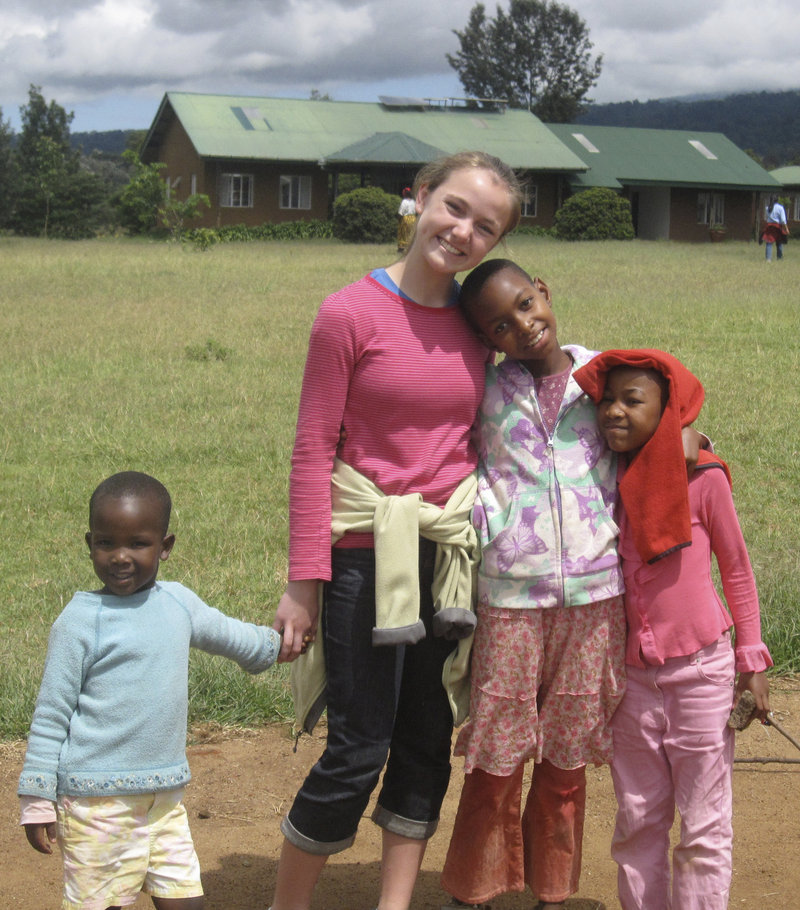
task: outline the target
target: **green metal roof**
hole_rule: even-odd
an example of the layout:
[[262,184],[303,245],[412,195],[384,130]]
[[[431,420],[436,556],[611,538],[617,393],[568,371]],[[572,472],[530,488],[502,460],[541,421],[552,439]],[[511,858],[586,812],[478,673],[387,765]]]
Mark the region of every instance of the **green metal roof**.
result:
[[392,133],[376,133],[366,139],[357,142],[327,156],[326,161],[372,162],[389,163],[425,163],[446,154],[445,150],[426,144],[404,133],[394,132]]
[[800,186],[800,166],[785,166],[787,167],[778,168],[770,171],[771,176],[779,182],[784,187],[796,187]]
[[443,108],[400,106],[378,103],[344,102],[170,92],[165,95],[145,142],[143,158],[150,144],[157,141],[172,113],[178,118],[198,154],[203,157],[318,162],[344,160],[343,153],[350,147],[366,158],[350,159],[398,163],[399,150],[405,145],[411,155],[402,162],[429,160],[443,153],[477,148],[499,157],[514,168],[568,172],[583,171],[587,165],[530,112],[518,110],[490,112],[452,107]]
[[777,181],[765,170],[721,133],[566,124],[548,124],[551,131],[588,165],[589,170],[576,176],[570,181],[575,189],[597,186],[619,188],[623,185],[661,185],[695,187],[700,186],[724,189],[769,190],[778,186]]

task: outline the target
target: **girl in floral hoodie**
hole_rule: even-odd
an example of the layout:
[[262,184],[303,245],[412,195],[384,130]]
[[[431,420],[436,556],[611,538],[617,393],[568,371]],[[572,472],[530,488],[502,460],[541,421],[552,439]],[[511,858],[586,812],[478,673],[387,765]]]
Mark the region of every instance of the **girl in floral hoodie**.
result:
[[[597,429],[595,405],[573,379],[573,372],[597,354],[578,345],[559,346],[548,286],[509,260],[495,259],[478,266],[465,280],[459,301],[468,320],[489,346],[506,355],[502,363],[489,366],[477,426],[478,494],[473,516],[483,549],[478,581],[478,621],[473,648],[470,718],[458,737],[455,753],[464,756],[466,777],[441,884],[458,903],[481,904],[497,894],[531,888],[542,910],[557,908],[578,889],[586,791],[585,766],[609,762],[613,753],[609,721],[623,695],[625,683],[625,617],[614,508],[617,495],[615,458]],[[524,813],[520,816],[523,770],[529,759],[536,763]],[[699,433],[686,429],[686,446],[696,456]]]

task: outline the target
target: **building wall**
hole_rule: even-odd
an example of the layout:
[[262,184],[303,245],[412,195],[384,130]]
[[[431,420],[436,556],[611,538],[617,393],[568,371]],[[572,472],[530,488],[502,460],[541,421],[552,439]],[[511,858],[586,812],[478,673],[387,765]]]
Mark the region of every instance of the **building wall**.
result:
[[631,190],[626,194],[631,201],[633,218],[637,237],[647,240],[657,240],[668,239],[670,235],[670,213],[671,187],[639,187]]
[[536,198],[536,215],[523,216],[520,223],[527,226],[553,227],[555,214],[563,201],[563,191],[561,187],[561,179],[558,175],[544,172],[528,172],[519,175],[523,186],[530,193],[535,190]]
[[[328,218],[328,175],[315,166],[305,163],[273,163],[237,160],[204,160],[197,155],[183,127],[176,118],[172,118],[165,130],[164,138],[156,152],[147,157],[164,163],[163,178],[168,182],[171,194],[184,201],[192,193],[206,194],[211,204],[192,225],[215,227],[240,224],[256,226],[264,223]],[[281,204],[281,177],[310,177],[310,208],[284,208]],[[249,205],[223,205],[222,191],[225,180],[224,175],[235,174],[249,182]]]
[[710,240],[710,224],[698,223],[698,201],[700,192],[706,191],[721,194],[724,198],[724,222],[727,229],[726,238],[737,240],[753,240],[755,229],[755,205],[756,195],[753,191],[731,190],[673,188],[670,215],[670,239],[674,240],[696,242],[706,242]]

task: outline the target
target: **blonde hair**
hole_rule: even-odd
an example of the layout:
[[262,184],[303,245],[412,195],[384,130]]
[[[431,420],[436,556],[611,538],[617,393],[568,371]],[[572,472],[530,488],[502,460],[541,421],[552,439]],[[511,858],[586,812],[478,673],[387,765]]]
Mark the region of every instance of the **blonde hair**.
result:
[[497,157],[481,151],[474,150],[460,152],[428,162],[417,174],[413,186],[412,193],[415,198],[421,187],[425,186],[431,191],[435,190],[449,178],[456,171],[469,168],[484,169],[490,171],[498,181],[505,185],[511,202],[511,213],[507,224],[501,236],[508,234],[518,225],[520,219],[523,199],[523,190],[519,180],[511,167]]

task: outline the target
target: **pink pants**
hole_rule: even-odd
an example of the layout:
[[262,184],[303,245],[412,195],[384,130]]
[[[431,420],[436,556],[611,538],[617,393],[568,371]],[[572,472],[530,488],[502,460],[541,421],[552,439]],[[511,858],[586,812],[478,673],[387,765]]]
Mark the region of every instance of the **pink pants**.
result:
[[507,777],[493,775],[478,769],[466,774],[452,837],[441,879],[442,886],[449,894],[466,903],[481,903],[501,893],[524,890],[526,882],[536,897],[547,902],[559,902],[578,890],[580,872],[586,789],[585,766],[565,771],[545,760],[534,766],[532,783],[524,812],[520,819],[521,793],[524,764]]
[[[618,865],[618,887],[622,910],[723,910],[727,908],[732,866],[732,779],[734,732],[725,725],[732,705],[735,669],[729,634],[692,655],[667,660],[664,665],[642,669],[628,665],[627,691],[612,720],[614,742],[613,781],[619,807],[611,852]],[[680,839],[672,855],[672,882],[669,861],[670,835],[676,805],[681,817]]]

